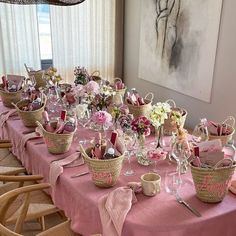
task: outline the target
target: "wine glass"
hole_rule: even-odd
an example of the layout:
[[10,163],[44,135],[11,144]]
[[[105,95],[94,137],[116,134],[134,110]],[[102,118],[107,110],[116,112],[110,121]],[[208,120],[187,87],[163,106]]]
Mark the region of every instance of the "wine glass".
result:
[[[88,104],[78,104],[76,107],[76,113],[78,124],[79,124],[84,128],[86,128],[89,123],[90,123],[91,119],[91,113],[88,108]],[[88,140],[87,140],[83,138],[79,142],[80,144],[84,144],[87,143]],[[78,138],[78,133],[75,138],[76,141]]]
[[125,176],[131,176],[135,174],[135,173],[131,166],[130,159],[132,154],[134,143],[135,145],[136,139],[134,132],[131,130],[127,130],[123,132],[122,137],[122,141],[125,147],[124,158],[128,163],[127,168],[127,169],[124,173]]
[[[171,156],[176,160],[177,164],[177,172],[179,173],[179,177],[182,174],[186,173],[187,169],[188,161],[187,161],[188,159],[191,155],[191,151],[189,147],[188,141],[186,140],[178,140],[178,138],[176,138],[175,142],[173,142],[171,153]],[[183,181],[181,178],[181,182],[183,183]]]
[[180,174],[178,172],[174,171],[167,171],[165,174],[165,188],[166,192],[170,194],[175,195],[177,194],[179,189],[181,185],[181,181]]

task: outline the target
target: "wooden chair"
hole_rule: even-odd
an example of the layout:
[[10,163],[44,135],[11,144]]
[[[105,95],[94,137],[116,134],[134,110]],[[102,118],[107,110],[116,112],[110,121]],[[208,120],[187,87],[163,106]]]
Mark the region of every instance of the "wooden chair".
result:
[[[37,219],[41,225],[42,230],[45,230],[45,221],[44,217],[51,214],[56,213],[61,213],[61,210],[56,207],[52,202],[50,197],[42,191],[35,191],[31,193],[31,197],[27,209],[28,210],[25,219],[28,221],[35,219]],[[35,184],[35,181],[43,180],[43,177],[38,175],[32,175],[12,176],[0,175],[0,181],[7,183],[15,183],[19,184],[12,189],[12,186],[8,186],[7,184],[3,185],[0,189],[0,195],[3,196],[13,191],[18,191],[22,188],[25,183],[30,185],[23,187],[29,187],[36,188],[40,184]],[[13,224],[17,223],[17,220],[22,211],[23,195],[20,195],[15,198],[13,197],[8,201],[6,205],[0,205],[0,221],[7,225]]]
[[13,147],[10,140],[6,140],[0,139],[0,165],[3,166],[18,167],[22,167],[20,163],[14,155],[10,152],[9,148]]
[[[45,183],[41,183],[41,184],[26,186],[13,190],[4,194],[4,195],[0,196],[0,205],[5,207],[4,208],[1,212],[0,217],[0,235],[3,236],[23,236],[20,233],[22,229],[23,225],[24,222],[30,219],[28,215],[28,213],[30,209],[30,197],[32,193],[33,192],[38,191],[42,191],[42,190],[50,187],[50,184]],[[10,206],[16,198],[20,196],[20,195],[24,195],[24,199],[20,208],[17,217],[15,225],[14,230],[11,230],[7,228],[5,224],[6,220],[6,213],[8,210]],[[56,236],[73,236],[75,235],[70,228],[70,224],[68,220],[65,222],[60,224],[45,231],[38,234],[36,235],[39,236],[51,236],[49,235]],[[47,209],[49,210],[47,211],[51,213],[51,209]],[[36,212],[34,216],[37,216]]]

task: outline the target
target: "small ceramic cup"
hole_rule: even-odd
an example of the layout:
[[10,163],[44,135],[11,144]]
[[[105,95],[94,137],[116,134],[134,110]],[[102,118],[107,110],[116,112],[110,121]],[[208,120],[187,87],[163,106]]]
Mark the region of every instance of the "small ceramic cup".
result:
[[154,196],[159,193],[160,193],[161,177],[161,176],[155,173],[147,173],[141,176],[141,183],[143,191],[143,194],[147,196]]

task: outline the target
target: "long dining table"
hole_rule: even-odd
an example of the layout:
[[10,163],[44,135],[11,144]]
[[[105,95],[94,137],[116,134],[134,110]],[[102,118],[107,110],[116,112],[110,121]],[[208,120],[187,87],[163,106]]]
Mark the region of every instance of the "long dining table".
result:
[[[183,199],[199,211],[202,216],[197,217],[190,211],[181,204],[176,201],[175,197],[165,191],[164,182],[165,171],[176,170],[176,163],[168,160],[158,162],[159,173],[162,177],[161,186],[161,192],[153,197],[148,197],[140,193],[136,195],[138,201],[134,204],[126,217],[122,232],[124,236],[145,235],[149,236],[153,235],[164,236],[208,236],[212,235],[217,236],[236,236],[236,226],[234,229],[234,224],[236,216],[236,196],[229,192],[222,202],[215,204],[203,203],[197,198],[190,170],[182,176],[184,183],[181,187],[179,193]],[[111,188],[100,188],[94,185],[90,174],[75,178],[71,178],[71,176],[88,170],[87,165],[64,168],[55,186],[53,186],[49,194],[53,194],[53,200],[55,205],[64,211],[66,215],[71,219],[71,227],[74,231],[83,235],[89,235],[97,233],[102,233],[102,227],[98,207],[98,199],[112,191],[118,187],[126,186],[128,182],[140,182],[140,175],[151,171],[152,166],[142,166],[138,164],[137,160],[134,155],[131,159],[131,166],[135,171],[135,175],[131,176],[125,176],[126,164],[124,163],[120,176],[116,185]],[[25,134],[30,129],[23,125],[22,120],[10,117],[3,126],[0,131],[1,137],[10,139],[13,145],[12,152],[22,163],[28,172],[34,174],[39,174],[44,176],[43,182],[49,182],[49,175],[50,163],[54,160],[69,156],[78,150],[78,141],[73,142],[69,152],[63,154],[57,155],[50,154],[42,138],[28,141],[25,148],[19,148],[20,142]],[[95,135],[95,131],[85,128],[79,127],[77,132],[79,136],[90,140]],[[0,102],[0,112],[8,110]]]

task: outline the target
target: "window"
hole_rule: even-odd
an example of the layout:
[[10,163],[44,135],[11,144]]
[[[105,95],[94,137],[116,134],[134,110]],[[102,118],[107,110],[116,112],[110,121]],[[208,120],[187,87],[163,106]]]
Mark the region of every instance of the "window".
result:
[[41,65],[42,69],[46,69],[53,65],[52,55],[52,51],[51,34],[50,18],[50,14],[49,5],[41,4],[43,5],[37,5],[37,9],[38,27],[39,39],[40,49],[40,53]]

